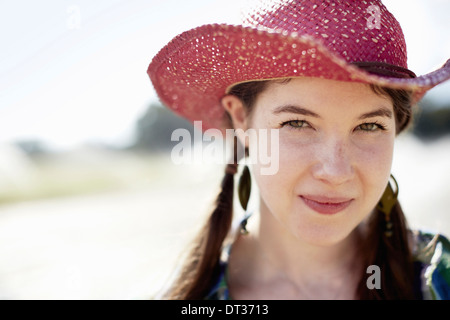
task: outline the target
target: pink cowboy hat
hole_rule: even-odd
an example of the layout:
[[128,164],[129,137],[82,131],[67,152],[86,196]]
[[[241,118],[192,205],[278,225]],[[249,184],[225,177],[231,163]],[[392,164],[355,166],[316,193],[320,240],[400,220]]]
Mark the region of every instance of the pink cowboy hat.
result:
[[162,102],[177,114],[191,121],[202,120],[202,130],[212,128],[225,129],[225,111],[220,101],[230,87],[238,83],[259,80],[293,77],[311,77],[368,83],[413,91],[413,102],[418,102],[429,89],[450,78],[450,59],[438,70],[418,77],[408,69],[405,39],[399,23],[379,0],[279,0],[275,1],[261,1],[260,5],[244,15],[243,25],[209,24],[182,33],[169,42],[153,59],[148,68],[148,74]]

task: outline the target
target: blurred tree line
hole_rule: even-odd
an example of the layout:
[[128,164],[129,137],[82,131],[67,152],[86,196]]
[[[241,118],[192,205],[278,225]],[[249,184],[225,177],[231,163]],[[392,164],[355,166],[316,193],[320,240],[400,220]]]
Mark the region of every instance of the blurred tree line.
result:
[[[136,128],[136,139],[131,149],[148,151],[153,152],[161,152],[170,151],[172,147],[179,143],[178,141],[171,141],[171,135],[174,130],[178,128],[185,128],[193,135],[193,124],[173,113],[166,108],[159,104],[152,104],[141,118],[137,121]],[[414,116],[414,121],[410,132],[423,140],[429,140],[439,138],[450,133],[450,101],[446,104],[439,104],[432,100],[428,99],[423,99]]]
[[170,152],[174,146],[180,142],[178,141],[171,141],[172,134],[174,130],[181,128],[188,130],[192,138],[194,135],[194,126],[187,120],[175,114],[160,104],[152,103],[147,110],[136,123],[135,131],[136,135],[135,142],[129,149],[138,151],[161,152]]
[[415,113],[414,118],[412,133],[423,140],[435,139],[450,134],[450,102],[438,103],[433,100],[424,98],[419,105],[418,111]]

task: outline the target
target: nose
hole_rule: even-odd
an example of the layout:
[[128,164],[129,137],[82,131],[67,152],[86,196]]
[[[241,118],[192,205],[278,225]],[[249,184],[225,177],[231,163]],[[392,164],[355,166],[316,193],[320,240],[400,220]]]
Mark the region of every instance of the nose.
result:
[[316,154],[316,160],[313,169],[313,177],[331,185],[340,185],[352,179],[354,175],[354,169],[350,154],[350,152],[348,144],[341,140],[335,139],[330,139],[328,142],[320,146],[318,146]]

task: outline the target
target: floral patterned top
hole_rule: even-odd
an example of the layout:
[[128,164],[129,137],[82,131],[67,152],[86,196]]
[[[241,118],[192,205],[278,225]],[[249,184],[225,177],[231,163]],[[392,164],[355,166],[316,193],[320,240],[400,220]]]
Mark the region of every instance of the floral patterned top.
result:
[[[450,300],[450,242],[445,236],[421,231],[415,232],[416,242],[416,246],[413,251],[415,263],[415,281],[414,285],[417,297],[424,300]],[[227,260],[221,261],[221,272],[216,282],[205,299],[210,300],[231,300],[227,283]],[[224,250],[230,250],[229,247]]]

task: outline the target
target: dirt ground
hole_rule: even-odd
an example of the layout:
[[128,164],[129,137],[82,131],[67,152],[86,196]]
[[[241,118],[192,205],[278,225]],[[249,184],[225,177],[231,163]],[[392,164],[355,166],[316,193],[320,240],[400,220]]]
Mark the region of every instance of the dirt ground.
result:
[[0,207],[0,255],[2,259],[0,266],[0,299],[144,299],[156,293],[170,274],[184,245],[194,234],[208,207],[208,197],[212,198],[218,186],[218,177],[204,168],[198,170],[173,167],[166,180],[156,181],[149,186],[85,196],[69,197],[12,204]]
[[[153,297],[166,282],[177,262],[177,258],[187,240],[191,238],[210,205],[220,183],[221,173],[216,165],[170,166],[157,180],[149,184],[126,189],[82,196],[40,200],[0,206],[0,299],[143,299]],[[412,228],[418,226],[450,234],[450,219],[447,213],[450,202],[450,143],[448,139],[429,145],[406,138],[398,142],[393,171],[400,184],[400,198]]]

